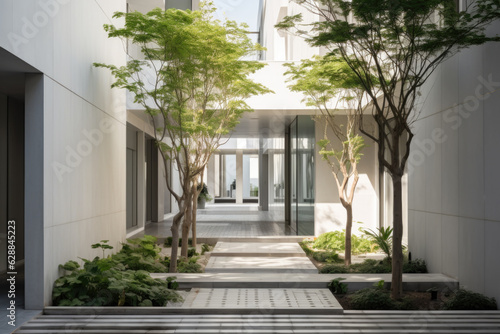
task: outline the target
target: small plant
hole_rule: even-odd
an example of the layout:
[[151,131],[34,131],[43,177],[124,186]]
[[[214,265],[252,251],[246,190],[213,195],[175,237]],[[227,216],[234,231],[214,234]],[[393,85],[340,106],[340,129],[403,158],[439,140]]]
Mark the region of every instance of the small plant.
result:
[[171,277],[167,277],[166,282],[167,280],[168,288],[168,289],[175,290],[177,290],[179,285],[177,281],[176,282],[177,277],[173,276],[169,276]]
[[186,259],[181,257],[178,261],[178,272],[181,273],[199,273],[203,272],[201,265],[196,262],[198,259],[197,257],[194,257]]
[[337,263],[342,262],[344,261],[340,259],[338,254],[333,251],[320,251],[318,252],[314,252],[313,251],[312,256],[316,261],[320,262],[333,263]]
[[[166,238],[164,243],[164,247],[171,247],[173,242],[173,238],[170,236]],[[182,245],[182,238],[179,238],[178,246],[181,247]],[[192,246],[192,238],[189,238],[188,241],[188,245],[191,246]]]
[[188,247],[188,252],[187,254],[188,258],[192,258],[191,257],[199,255],[196,251],[196,248],[194,247],[190,247],[189,249]]
[[349,273],[350,271],[348,267],[344,265],[336,264],[332,264],[330,265],[326,265],[320,269],[320,273],[327,274],[332,274]]
[[205,253],[210,251],[211,250],[211,246],[205,243],[203,245],[202,243],[201,250],[201,255],[204,255]]
[[378,282],[374,283],[374,287],[377,289],[382,290],[384,290],[384,286],[385,282],[384,280],[379,280]]
[[[341,231],[337,231],[327,232],[322,234],[313,242],[312,246],[316,249],[331,251],[336,251],[340,252],[345,250],[345,230]],[[352,254],[361,254],[370,252],[372,248],[372,242],[367,238],[363,236],[358,236],[354,234],[351,237],[351,250]]]
[[406,273],[428,273],[425,260],[421,259],[417,259],[403,263],[403,272]]
[[198,201],[202,200],[203,199],[208,202],[212,200],[212,198],[209,194],[207,186],[205,183],[204,183],[197,185],[197,190],[201,192],[199,193],[198,197]]
[[340,281],[345,280],[345,278],[343,278],[339,277],[332,280],[331,281],[328,285],[328,287],[332,293],[337,294],[346,294],[348,290],[348,285]]
[[380,249],[386,254],[390,263],[392,256],[392,242],[393,244],[392,238],[393,228],[391,227],[383,228],[385,227],[379,227],[377,233],[369,229],[363,231],[367,236],[371,237],[373,241],[378,247]]
[[367,288],[360,290],[356,292],[350,296],[350,300],[352,308],[358,310],[388,310],[397,309],[396,305],[391,298],[387,290],[377,288]]
[[94,249],[101,248],[103,253],[102,259],[103,258],[105,257],[105,250],[108,249],[113,249],[113,246],[108,245],[109,240],[101,240],[100,243],[93,244],[90,246]]
[[495,298],[490,298],[478,293],[463,289],[459,289],[453,293],[450,297],[444,304],[442,308],[444,310],[497,310],[497,304]]

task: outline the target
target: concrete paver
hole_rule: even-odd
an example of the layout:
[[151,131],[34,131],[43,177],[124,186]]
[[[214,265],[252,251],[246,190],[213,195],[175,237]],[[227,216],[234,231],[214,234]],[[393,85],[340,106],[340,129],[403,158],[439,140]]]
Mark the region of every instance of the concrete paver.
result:
[[247,257],[243,256],[239,257],[227,257],[217,256],[215,257],[211,257],[205,269],[205,272],[210,273],[261,273],[265,272],[272,273],[318,273],[317,269],[307,257]]
[[339,303],[329,291],[328,289],[193,289],[191,293],[193,297],[187,299],[183,306],[189,308],[198,308],[219,309],[223,308],[238,309],[285,309],[296,310],[300,309],[303,314],[318,314],[318,310],[326,311],[330,314],[337,313],[342,313],[342,308]]
[[218,242],[212,251],[210,256],[236,257],[240,256],[255,257],[307,257],[305,253],[299,245],[298,243],[288,242],[273,243],[233,242]]

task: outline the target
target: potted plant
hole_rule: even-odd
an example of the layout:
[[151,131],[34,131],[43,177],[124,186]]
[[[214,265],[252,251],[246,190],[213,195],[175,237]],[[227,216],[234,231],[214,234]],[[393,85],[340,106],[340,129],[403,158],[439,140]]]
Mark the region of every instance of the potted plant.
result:
[[[199,195],[198,196],[198,209],[205,209],[205,205],[207,201],[211,201],[213,199],[212,198],[209,194],[208,189],[205,183],[201,183],[203,184],[198,185],[198,191],[200,191]],[[200,190],[201,188],[201,192]]]

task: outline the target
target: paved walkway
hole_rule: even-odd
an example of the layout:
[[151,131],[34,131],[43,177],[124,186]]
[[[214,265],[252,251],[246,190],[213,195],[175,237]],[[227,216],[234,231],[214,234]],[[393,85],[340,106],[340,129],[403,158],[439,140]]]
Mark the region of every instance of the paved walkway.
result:
[[[284,218],[282,210],[278,207],[271,207],[269,211],[259,211],[257,204],[207,204],[207,208],[203,210],[198,210],[197,217],[197,238],[249,237],[270,236],[281,236],[290,235],[290,231],[287,227]],[[145,234],[156,236],[160,238],[171,236],[172,216],[164,221],[157,223],[151,223],[146,226],[144,231],[136,236],[140,236]]]

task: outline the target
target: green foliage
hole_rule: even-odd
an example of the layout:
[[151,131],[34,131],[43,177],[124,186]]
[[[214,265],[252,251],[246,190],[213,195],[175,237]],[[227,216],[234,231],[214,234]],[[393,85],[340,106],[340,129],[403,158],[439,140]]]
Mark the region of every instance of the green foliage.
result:
[[327,265],[323,266],[320,270],[320,273],[325,274],[347,273],[350,273],[350,268],[344,265],[336,264],[329,264],[331,265]]
[[192,258],[191,257],[199,255],[196,251],[196,248],[192,247],[191,247],[189,248],[188,249],[188,258]]
[[211,246],[208,244],[204,243],[203,245],[202,243],[201,250],[201,255],[204,255],[205,253],[210,251],[211,250]]
[[374,243],[386,254],[390,260],[392,256],[392,242],[393,242],[392,238],[393,228],[391,227],[383,228],[385,227],[379,227],[377,233],[369,229],[363,231],[366,235],[372,238]]
[[[327,232],[320,235],[313,244],[313,247],[317,249],[330,250],[336,251],[340,252],[345,250],[345,230],[341,231],[337,231]],[[367,253],[372,251],[372,244],[371,240],[363,236],[358,236],[353,234],[351,238],[352,252],[354,254],[358,254]]]
[[126,269],[124,265],[110,258],[102,259],[96,257],[93,261],[86,260],[83,269],[73,271],[72,273],[59,278],[55,281],[53,291],[53,304],[57,306],[141,306],[145,305],[158,306],[165,306],[168,301],[180,301],[180,296],[169,288],[166,280],[152,279],[146,271],[138,270],[138,271]]
[[384,280],[380,280],[372,285],[374,286],[374,287],[378,289],[383,290],[384,288],[385,281]]
[[180,284],[176,281],[177,277],[174,276],[170,276],[169,278],[168,276],[166,280],[168,284],[168,288],[173,290],[177,290],[179,285]]
[[59,267],[67,271],[74,271],[80,268],[80,264],[79,264],[75,261],[71,260],[67,262],[64,265],[60,264]]
[[[166,238],[164,244],[165,247],[172,247],[173,240],[174,239],[170,236]],[[191,246],[192,246],[192,238],[189,238],[188,241],[188,245]],[[182,244],[182,238],[179,238],[178,246],[180,247]]]
[[317,261],[320,262],[333,263],[342,262],[342,261],[337,253],[333,251],[317,251],[312,253],[312,257]]
[[181,273],[199,273],[203,272],[202,269],[201,265],[196,262],[199,258],[194,257],[186,259],[182,258],[178,259],[178,272]]
[[497,310],[497,304],[495,298],[490,298],[483,295],[479,293],[474,292],[463,289],[459,289],[452,294],[448,300],[446,300],[442,308],[445,310]]
[[372,259],[367,259],[360,263],[356,264],[352,264],[350,267],[351,271],[355,273],[391,273],[391,266],[390,262],[386,260],[384,261],[379,261]]
[[328,287],[332,293],[337,294],[346,294],[348,290],[348,285],[340,281],[345,280],[345,278],[339,278],[341,277],[331,280],[331,281],[328,285]]
[[199,202],[202,198],[205,199],[207,202],[212,200],[212,198],[209,194],[207,186],[205,183],[204,183],[197,185],[197,190],[199,191],[198,200]]
[[[391,263],[387,258],[381,261],[371,259],[367,259],[360,263],[351,264],[350,266],[335,264],[325,265],[320,269],[320,273],[328,274],[339,273],[374,273],[372,274],[391,273],[392,271],[391,267]],[[403,273],[427,273],[425,261],[418,259],[410,263],[406,262],[405,261]]]
[[108,249],[113,249],[113,247],[107,244],[110,241],[108,240],[101,240],[101,242],[99,243],[93,244],[90,246],[94,249],[99,248],[101,248],[103,252],[103,257],[104,259],[105,250]]
[[416,259],[414,260],[405,262],[403,265],[403,272],[406,273],[428,273],[426,265],[425,260],[421,259]]
[[167,267],[161,261],[159,257],[159,249],[156,245],[156,238],[148,236],[138,239],[128,240],[117,254],[104,258],[95,257],[92,261],[83,259],[85,265],[81,269],[78,263],[73,260],[59,266],[70,273],[57,279],[54,284],[53,295],[53,303],[57,306],[163,306],[169,301],[175,302],[180,300],[180,296],[171,290],[176,286],[175,278],[168,280],[153,279],[149,276],[149,272],[168,272]]
[[378,288],[366,288],[355,292],[355,293],[350,296],[350,300],[352,308],[358,310],[391,310],[397,308],[395,304],[391,298],[388,291]]

